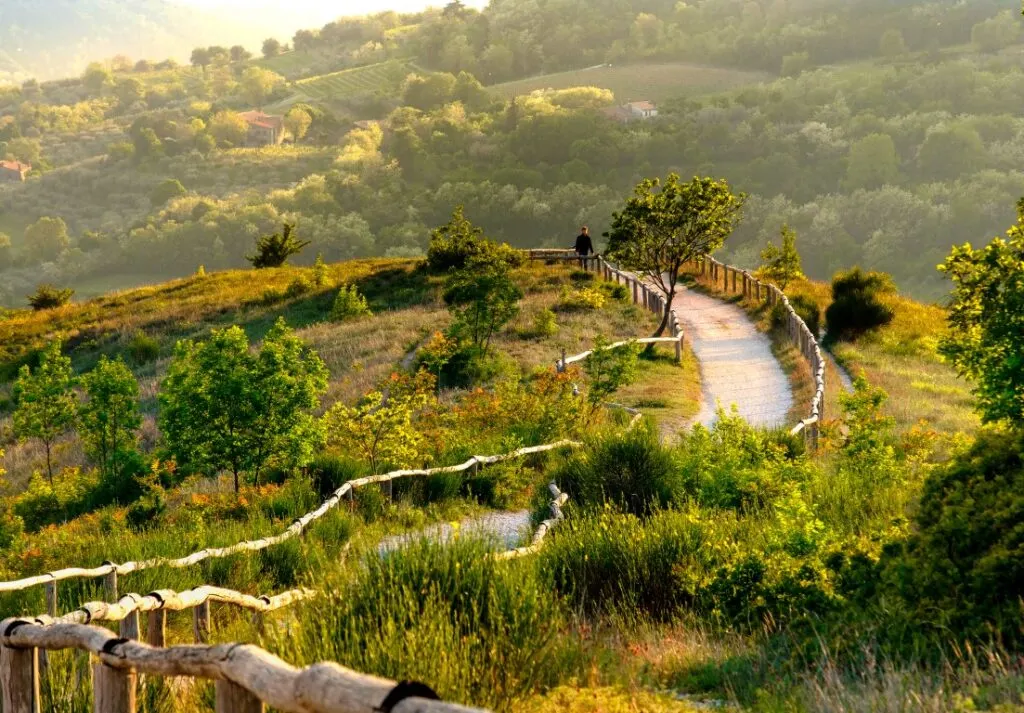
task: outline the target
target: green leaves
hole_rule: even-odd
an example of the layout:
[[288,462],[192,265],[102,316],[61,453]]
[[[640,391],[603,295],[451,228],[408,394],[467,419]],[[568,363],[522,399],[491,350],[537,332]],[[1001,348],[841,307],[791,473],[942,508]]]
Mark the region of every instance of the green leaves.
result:
[[79,432],[88,456],[98,465],[105,476],[111,473],[116,455],[136,446],[137,434],[142,422],[138,401],[139,395],[139,386],[132,372],[122,360],[111,361],[104,355],[94,370],[82,377],[82,384],[88,398],[78,408]]
[[595,338],[593,351],[584,362],[584,370],[589,380],[587,399],[590,404],[594,408],[620,389],[633,381],[636,374],[639,352],[637,345],[632,344],[616,349],[610,349],[608,340],[602,334]]
[[684,263],[720,248],[737,224],[745,198],[744,194],[734,195],[726,181],[697,177],[688,183],[680,183],[678,174],[672,173],[663,183],[658,179],[646,179],[639,184],[623,210],[614,214],[610,231],[604,235],[609,239],[606,254],[626,269],[644,273],[668,295],[669,307],[658,333],[664,332],[680,271]]
[[465,267],[452,273],[445,283],[444,300],[455,318],[452,333],[471,342],[474,347],[487,352],[492,334],[517,316],[519,310],[518,302],[522,297],[522,293],[511,277],[508,263],[493,254],[470,258]]
[[949,257],[939,267],[955,284],[949,311],[950,330],[940,343],[940,352],[954,364],[960,374],[976,383],[977,408],[986,422],[1006,421],[1018,427],[1024,425],[1024,199],[1018,206],[1018,223],[1008,231],[1006,239],[996,238],[985,248],[975,250],[968,244],[953,249]]
[[781,247],[770,243],[761,252],[762,266],[760,272],[766,278],[776,283],[784,291],[790,282],[802,278],[801,259],[796,247],[796,233],[785,224],[781,230]]
[[47,459],[47,474],[52,486],[53,479],[51,457],[51,446],[57,438],[71,428],[74,422],[76,401],[72,388],[74,384],[70,359],[61,353],[61,342],[55,341],[48,346],[41,356],[39,367],[33,373],[27,365],[21,368],[13,390],[16,407],[13,417],[14,432],[20,439],[37,438],[44,443]]
[[250,353],[248,339],[239,326],[213,332],[206,343],[180,342],[174,359],[160,388],[160,424],[168,453],[187,469],[212,471],[229,470],[234,474],[237,492],[240,472],[249,472],[257,482],[260,470],[268,465],[295,466],[309,462],[320,437],[318,425],[310,414],[327,388],[328,372],[322,361],[279,319],[265,338],[259,353]]

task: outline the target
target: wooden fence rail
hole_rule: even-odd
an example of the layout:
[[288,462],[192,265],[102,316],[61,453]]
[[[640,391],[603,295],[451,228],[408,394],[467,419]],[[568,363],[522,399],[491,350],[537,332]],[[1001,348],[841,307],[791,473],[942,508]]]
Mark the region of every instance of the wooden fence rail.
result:
[[[793,435],[803,434],[811,450],[818,449],[819,425],[823,418],[825,381],[825,361],[816,337],[790,304],[788,298],[776,285],[762,281],[744,270],[724,264],[709,255],[693,262],[700,274],[727,292],[742,293],[745,298],[758,301],[765,300],[771,307],[782,303],[787,315],[787,334],[809,364],[815,381],[815,392],[810,405],[808,416],[790,430]],[[640,276],[621,270],[598,255],[582,258],[570,250],[529,250],[528,256],[530,260],[578,259],[586,270],[592,269],[607,280],[626,285],[631,293],[633,302],[663,318],[668,307],[666,296],[659,290],[652,288]],[[684,335],[675,310],[669,312],[669,322],[673,337],[667,338],[626,341],[613,344],[607,348],[620,348],[631,343],[676,342],[677,355],[681,360],[684,343]],[[572,357],[563,356],[556,364],[560,371],[570,364],[587,359],[592,350]]]
[[0,695],[4,713],[40,713],[39,672],[39,651],[74,649],[89,652],[99,660],[93,667],[94,710],[98,713],[136,713],[137,674],[170,677],[191,677],[216,681],[216,713],[263,712],[265,704],[289,713],[473,713],[480,710],[441,701],[423,684],[400,683],[362,674],[326,661],[300,670],[257,646],[240,644],[174,646],[165,649],[117,636],[105,628],[78,623],[41,624],[29,619],[9,618],[0,623]]
[[107,600],[116,601],[118,576],[158,566],[185,568],[211,558],[222,558],[238,553],[262,550],[301,535],[308,526],[339,505],[345,497],[352,498],[355,489],[369,484],[389,482],[400,478],[462,472],[482,466],[520,458],[533,454],[566,448],[581,447],[581,443],[566,439],[554,443],[523,448],[505,454],[486,456],[474,456],[464,463],[452,466],[427,469],[403,470],[353,480],[345,483],[317,508],[297,519],[280,534],[256,540],[245,541],[221,548],[207,548],[178,559],[159,558],[119,564],[108,562],[96,568],[67,568],[31,577],[0,583],[0,592],[23,590],[34,586],[45,585],[48,605],[52,602],[51,616],[56,616],[56,588],[59,581],[75,578],[105,578]]

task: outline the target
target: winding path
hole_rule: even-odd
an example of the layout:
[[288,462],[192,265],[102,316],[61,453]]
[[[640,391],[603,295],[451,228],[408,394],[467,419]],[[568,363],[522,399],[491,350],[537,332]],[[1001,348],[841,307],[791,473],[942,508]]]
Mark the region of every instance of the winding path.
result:
[[700,365],[703,399],[701,410],[694,420],[706,426],[714,425],[718,403],[727,409],[735,403],[741,416],[753,425],[772,427],[786,425],[788,413],[794,404],[790,381],[772,352],[769,338],[758,330],[748,316],[740,307],[701,293],[685,289],[676,296],[674,308]]

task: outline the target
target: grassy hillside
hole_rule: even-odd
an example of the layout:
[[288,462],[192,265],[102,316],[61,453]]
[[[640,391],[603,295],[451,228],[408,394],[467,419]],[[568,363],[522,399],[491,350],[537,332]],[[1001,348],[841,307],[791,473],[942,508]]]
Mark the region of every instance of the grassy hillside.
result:
[[762,73],[683,63],[640,63],[636,64],[607,65],[589,69],[549,74],[493,85],[489,89],[506,99],[544,89],[563,89],[582,86],[591,86],[611,90],[618,101],[639,100],[650,100],[658,102],[692,93],[723,91],[766,81],[771,75]]

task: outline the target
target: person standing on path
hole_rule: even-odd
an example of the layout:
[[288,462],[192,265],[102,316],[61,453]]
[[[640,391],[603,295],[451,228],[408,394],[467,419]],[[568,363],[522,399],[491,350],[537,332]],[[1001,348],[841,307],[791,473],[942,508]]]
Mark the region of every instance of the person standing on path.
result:
[[585,265],[585,258],[595,252],[591,238],[589,234],[589,230],[587,226],[582,226],[580,235],[576,239],[574,249],[576,253],[581,259],[580,263],[581,267]]

